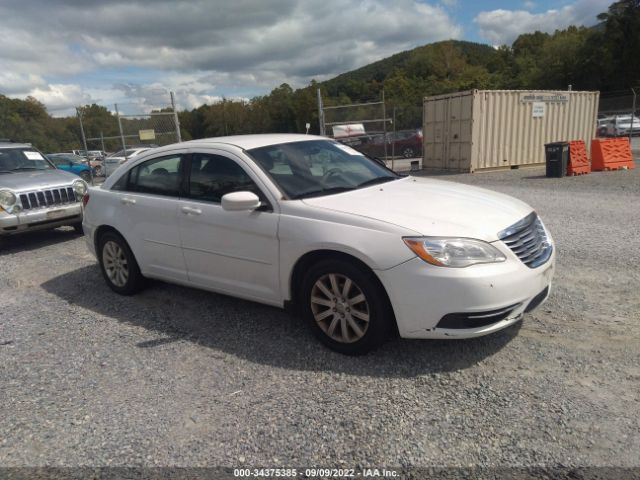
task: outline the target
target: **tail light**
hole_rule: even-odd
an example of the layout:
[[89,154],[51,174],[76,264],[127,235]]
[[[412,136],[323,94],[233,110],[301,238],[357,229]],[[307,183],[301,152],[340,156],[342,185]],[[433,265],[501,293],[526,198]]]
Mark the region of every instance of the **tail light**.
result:
[[88,192],[82,197],[82,201],[83,207],[86,207],[90,199],[90,196]]

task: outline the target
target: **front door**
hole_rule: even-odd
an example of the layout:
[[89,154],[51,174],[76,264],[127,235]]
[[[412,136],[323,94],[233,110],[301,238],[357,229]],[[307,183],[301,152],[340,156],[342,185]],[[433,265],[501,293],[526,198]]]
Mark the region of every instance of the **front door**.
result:
[[[281,298],[279,284],[278,241],[277,235],[279,214],[273,211],[266,197],[256,183],[257,178],[251,174],[250,170],[243,160],[227,152],[213,150],[206,153],[192,152],[190,156],[189,176],[186,187],[185,198],[180,203],[178,212],[183,252],[190,282],[223,293],[280,305]],[[238,191],[252,191],[262,198],[265,207],[250,211],[225,211],[221,205],[221,199],[224,194]]]

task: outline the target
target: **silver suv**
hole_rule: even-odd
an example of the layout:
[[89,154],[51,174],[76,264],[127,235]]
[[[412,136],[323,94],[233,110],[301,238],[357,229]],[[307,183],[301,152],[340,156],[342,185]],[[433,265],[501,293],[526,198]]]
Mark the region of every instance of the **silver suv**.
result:
[[82,199],[87,189],[87,184],[72,173],[56,169],[54,165],[45,158],[43,154],[29,144],[14,143],[0,140],[0,237],[30,231],[48,229],[64,226],[73,226],[77,231],[82,232]]

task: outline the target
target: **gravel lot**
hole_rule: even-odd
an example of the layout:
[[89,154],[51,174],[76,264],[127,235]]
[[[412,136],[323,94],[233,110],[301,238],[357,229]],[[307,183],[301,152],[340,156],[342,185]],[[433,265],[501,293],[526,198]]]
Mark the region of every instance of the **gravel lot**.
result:
[[541,168],[469,175],[446,175],[439,178],[482,186],[516,196],[534,205],[554,235],[559,255],[555,287],[549,301],[513,328],[488,337],[465,341],[414,341],[395,339],[367,357],[348,358],[321,347],[300,323],[280,310],[222,296],[160,283],[131,298],[118,297],[107,288],[81,237],[66,229],[7,239],[0,251],[0,466],[112,466],[379,466],[640,466],[639,380],[640,376],[640,169],[547,180]]

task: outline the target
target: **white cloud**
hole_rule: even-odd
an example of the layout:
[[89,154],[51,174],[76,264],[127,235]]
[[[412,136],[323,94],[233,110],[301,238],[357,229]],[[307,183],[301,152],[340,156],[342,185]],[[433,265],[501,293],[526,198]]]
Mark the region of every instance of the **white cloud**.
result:
[[524,10],[508,10],[500,9],[482,12],[475,17],[474,21],[479,27],[481,36],[494,44],[511,44],[521,33],[530,33],[537,30],[550,33],[558,29],[562,29],[572,25],[592,25],[596,23],[596,16],[600,13],[607,10],[610,0],[578,0],[572,4],[564,6],[560,9],[553,9],[540,13],[534,14]]
[[[434,41],[460,37],[463,31],[449,16],[443,7],[418,0],[361,0],[354,2],[327,0],[312,2],[305,0],[193,0],[189,2],[128,0],[29,0],[3,0],[0,4],[0,61],[4,72],[12,72],[0,78],[0,93],[24,95],[35,91],[48,106],[59,108],[65,98],[83,98],[71,87],[84,84],[88,75],[99,76],[100,72],[122,72],[121,78],[110,83],[129,84],[127,70],[167,72],[138,82],[143,85],[159,84],[185,98],[185,107],[201,100],[211,102],[228,92],[239,91],[266,92],[284,82],[300,87],[312,79],[324,79],[413,47]],[[108,102],[124,93],[121,89],[93,78],[91,83]],[[47,86],[39,80],[55,77],[54,85]],[[190,78],[184,85],[180,83],[179,74]],[[452,5],[456,0],[441,0],[440,4]]]
[[83,89],[80,85],[72,84],[50,84],[43,87],[35,87],[29,94],[46,105],[51,114],[57,116],[63,116],[70,115],[75,113],[75,107],[83,104],[92,103],[91,97]]

